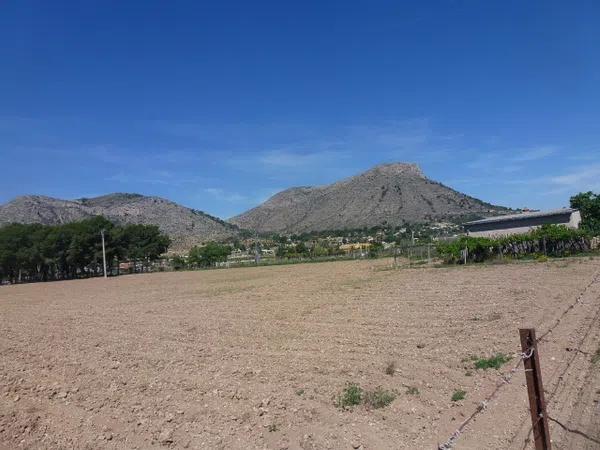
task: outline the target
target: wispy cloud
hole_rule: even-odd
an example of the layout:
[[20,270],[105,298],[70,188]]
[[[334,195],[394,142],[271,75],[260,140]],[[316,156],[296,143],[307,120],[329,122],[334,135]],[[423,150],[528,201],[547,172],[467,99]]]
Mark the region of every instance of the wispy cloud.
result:
[[561,175],[549,177],[549,182],[555,186],[557,190],[570,191],[593,191],[600,190],[600,164],[594,164],[596,165],[577,167]]
[[484,172],[497,173],[514,173],[525,169],[527,163],[544,159],[553,155],[558,151],[558,147],[549,145],[536,146],[518,149],[507,149],[503,151],[497,150],[484,152],[479,150],[479,156],[466,163],[466,167],[473,170],[480,170]]
[[523,177],[495,181],[496,183],[508,186],[514,186],[522,189],[526,187],[535,189],[538,194],[548,195],[552,195],[568,193],[572,194],[583,191],[593,191],[600,190],[600,163],[588,166],[581,166],[570,168],[568,171],[554,175],[543,176]]
[[517,155],[511,158],[512,161],[517,162],[527,162],[534,161],[546,158],[556,153],[558,147],[552,146],[545,145],[547,146],[541,146],[517,150]]
[[173,172],[165,170],[149,170],[139,169],[135,171],[120,171],[104,178],[107,181],[125,184],[136,184],[159,185],[173,187],[182,187],[186,185],[194,185],[204,183],[210,179],[197,176],[192,177],[180,176]]
[[206,188],[202,191],[212,196],[218,200],[227,202],[231,203],[235,203],[246,202],[248,199],[248,197],[234,192],[227,192],[221,188],[217,188],[211,187],[213,188]]
[[278,169],[283,168],[317,168],[324,164],[337,162],[350,156],[347,152],[337,151],[305,152],[296,152],[288,150],[275,150],[273,151],[268,151],[258,155],[258,162],[265,166]]
[[127,184],[139,184],[162,185],[171,185],[172,181],[171,177],[162,175],[159,173],[149,173],[141,175],[122,171],[104,178],[106,181]]

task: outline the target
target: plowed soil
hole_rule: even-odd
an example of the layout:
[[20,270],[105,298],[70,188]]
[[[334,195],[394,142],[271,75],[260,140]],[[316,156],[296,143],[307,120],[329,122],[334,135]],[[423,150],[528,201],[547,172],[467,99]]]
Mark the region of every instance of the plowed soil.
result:
[[[555,448],[599,448],[600,364],[591,361],[600,344],[600,281],[592,282],[600,270],[600,259],[579,259],[471,267],[391,269],[387,260],[359,261],[175,273],[166,273],[0,287],[0,448],[77,448],[338,449],[432,449],[445,442],[465,418],[475,410],[516,363],[520,349],[518,327],[534,326],[539,334],[556,325],[540,343],[539,352],[550,416],[588,437],[565,431],[553,421],[550,426]],[[526,440],[531,426],[523,366],[458,438],[456,449],[533,448]],[[398,395],[386,408],[374,409],[361,405],[342,410],[335,401],[349,382],[369,391],[380,387]],[[488,357],[498,352],[514,357],[500,369],[476,370],[472,357]],[[465,400],[450,400],[457,389],[466,392]],[[386,374],[386,366],[394,362],[395,374]]]

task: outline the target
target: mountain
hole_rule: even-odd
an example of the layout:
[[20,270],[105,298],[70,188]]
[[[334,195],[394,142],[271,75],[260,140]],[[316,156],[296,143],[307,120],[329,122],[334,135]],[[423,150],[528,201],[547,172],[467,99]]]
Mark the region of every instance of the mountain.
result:
[[101,215],[118,224],[157,224],[161,230],[173,239],[172,250],[185,250],[196,244],[210,240],[222,239],[236,235],[238,231],[235,226],[200,211],[188,208],[159,197],[151,197],[135,194],[116,193],[98,197],[73,200],[63,200],[49,197],[32,195],[19,197],[8,203],[0,206],[0,225],[13,222],[26,223],[58,224],[76,221],[97,215]]
[[360,174],[329,185],[314,187],[296,187],[278,193],[262,204],[242,214],[232,218],[230,222],[242,228],[265,232],[295,233],[341,229],[348,229],[377,226],[385,223],[395,225],[474,218],[510,212],[507,208],[492,205],[461,193],[427,178],[416,164],[395,163],[380,165]]

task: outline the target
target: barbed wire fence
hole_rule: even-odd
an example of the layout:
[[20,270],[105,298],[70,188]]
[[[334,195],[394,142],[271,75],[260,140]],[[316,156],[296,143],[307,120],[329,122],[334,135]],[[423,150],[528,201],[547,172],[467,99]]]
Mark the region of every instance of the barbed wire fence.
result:
[[[543,342],[559,325],[566,315],[574,309],[577,305],[581,303],[583,298],[589,290],[600,278],[600,272],[598,272],[584,288],[570,305],[566,308],[545,332],[535,339],[535,345],[514,353],[513,356],[518,358],[517,362],[511,370],[501,375],[499,380],[493,390],[459,426],[451,436],[443,443],[438,445],[438,450],[452,450],[459,438],[465,433],[468,426],[474,419],[488,409],[491,402],[497,397],[501,390],[511,382],[516,373],[526,368],[520,369],[521,363],[533,357],[534,351],[534,346]],[[548,402],[553,399],[559,387],[564,380],[564,375],[569,369],[578,355],[583,352],[579,351],[575,351],[562,372],[548,398]],[[555,423],[568,432],[577,434],[592,442],[600,444],[599,440],[578,430],[573,430],[558,420],[546,414],[546,419]],[[579,350],[594,328],[594,324],[600,319],[600,307],[596,313],[586,331],[578,344],[577,350]],[[532,423],[525,440],[523,449],[526,448],[531,440],[531,435],[535,427],[544,417],[540,414],[536,423]]]
[[[595,325],[600,318],[600,307],[590,322],[590,323],[581,339],[579,341],[572,356],[568,360],[566,365],[556,379],[556,382],[551,392],[548,393],[548,402],[552,401],[557,393],[559,388],[564,384],[564,376],[569,370],[579,355],[584,353],[580,349],[589,336]],[[564,316],[573,309],[576,304],[580,303],[584,295],[587,291],[600,277],[599,272],[586,287],[582,293],[577,297],[576,302],[570,305],[556,321],[552,329],[556,328]],[[534,424],[530,427],[524,442],[523,449],[527,448],[528,445],[531,440],[531,436],[533,432]],[[560,421],[548,415],[548,420],[556,423],[564,429],[570,431]],[[593,438],[582,432],[577,431],[578,434],[595,443],[600,443],[597,439]],[[538,338],[538,342],[542,341],[549,333],[548,331]]]

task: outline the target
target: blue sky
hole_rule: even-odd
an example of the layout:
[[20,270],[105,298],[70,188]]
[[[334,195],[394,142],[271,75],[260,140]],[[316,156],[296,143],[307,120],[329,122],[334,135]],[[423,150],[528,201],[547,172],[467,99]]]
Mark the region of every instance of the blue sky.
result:
[[134,192],[162,196],[225,218],[256,205],[277,191],[291,186],[329,183],[387,161],[417,162],[429,177],[484,200],[513,207],[553,208],[568,205],[569,196],[582,190],[600,190],[600,3],[596,1],[557,1],[317,2],[51,1],[6,0],[0,6],[0,154],[3,167],[0,183],[0,203],[29,192],[66,198],[87,197],[112,192]]

